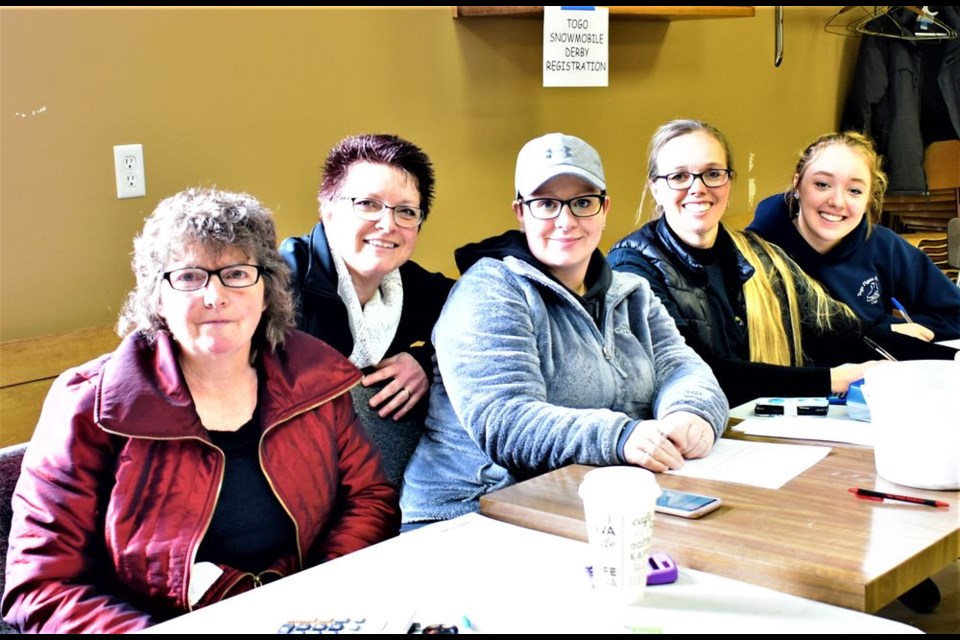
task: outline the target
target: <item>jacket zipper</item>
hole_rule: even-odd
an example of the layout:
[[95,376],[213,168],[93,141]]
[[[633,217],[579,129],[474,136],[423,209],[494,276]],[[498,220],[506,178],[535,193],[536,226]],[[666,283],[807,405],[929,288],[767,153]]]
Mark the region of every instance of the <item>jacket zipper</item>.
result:
[[[198,438],[197,439],[216,450],[220,456],[219,477],[212,507],[202,529],[200,536],[195,539],[191,547],[190,560],[186,567],[185,575],[186,579],[182,586],[182,590],[184,601],[187,605],[188,611],[194,611],[194,606],[189,600],[189,586],[192,575],[192,570],[196,560],[196,555],[199,551],[199,547],[209,528],[222,490],[222,486],[225,474],[225,454],[222,449],[211,443]],[[229,587],[232,588],[239,581],[240,577]]]
[[258,446],[258,458],[260,467],[272,493],[295,526],[295,537],[297,552],[298,570],[302,570],[304,565],[303,558],[303,552],[300,542],[300,529],[299,524],[288,506],[281,497],[276,489],[273,479],[266,470],[263,460],[263,443],[268,433],[296,417],[313,410],[348,392],[360,383],[359,378],[357,381],[342,389],[297,412],[292,414],[273,424],[266,426],[261,434]]
[[186,605],[188,611],[193,611],[194,607],[189,600],[189,585],[192,574],[192,570],[201,541],[208,531],[222,488],[225,471],[225,453],[213,443],[198,437],[190,435],[186,436],[160,437],[150,436],[132,435],[110,430],[100,425],[100,429],[107,433],[131,439],[162,441],[189,440],[196,440],[205,446],[211,447],[220,455],[219,476],[217,483],[217,487],[212,507],[209,511],[209,515],[202,527],[201,534],[192,544],[189,561],[185,569],[185,579],[181,587],[181,599]]
[[[613,321],[610,309],[619,305],[634,289],[619,296],[609,305],[605,305],[603,323],[608,329],[609,337],[597,327],[595,321],[578,302],[572,305],[588,318],[589,322],[598,338],[604,358],[615,371],[623,378],[628,378],[627,373],[618,365],[613,356],[612,345],[614,341],[613,330],[607,326]],[[526,277],[540,284],[547,286],[553,290],[569,297],[569,291],[544,277],[534,269],[534,273],[525,273],[521,271],[513,271],[519,275]]]
[[[188,591],[192,570],[200,544],[208,530],[220,496],[225,472],[225,453],[213,443],[196,436],[176,436],[167,438],[151,436],[132,435],[110,430],[100,426],[104,432],[127,438],[137,438],[145,440],[167,441],[192,439],[212,448],[220,454],[220,466],[216,492],[213,504],[200,535],[192,545],[189,562],[186,567],[184,583],[181,587],[181,597],[189,612],[195,608],[189,601]],[[279,421],[264,428],[258,444],[258,458],[261,469],[273,494],[294,524],[298,559],[298,569],[303,569],[303,560],[299,534],[299,524],[286,504],[277,493],[273,480],[267,473],[263,465],[262,446],[265,435],[276,427],[285,423],[298,416],[308,412],[346,393],[360,383],[360,379],[301,410],[291,414]],[[255,587],[262,585],[260,576],[267,571],[258,575],[250,573],[240,575],[230,586],[228,590],[233,588],[237,582],[247,576],[253,577]]]
[[[254,590],[264,585],[263,576],[270,574],[274,575],[278,577],[283,577],[280,573],[274,570],[266,570],[258,574],[250,572],[244,572],[237,575],[222,591],[223,594],[228,595],[233,589],[233,588],[243,580],[247,578],[251,579]],[[189,609],[193,610],[192,605]]]

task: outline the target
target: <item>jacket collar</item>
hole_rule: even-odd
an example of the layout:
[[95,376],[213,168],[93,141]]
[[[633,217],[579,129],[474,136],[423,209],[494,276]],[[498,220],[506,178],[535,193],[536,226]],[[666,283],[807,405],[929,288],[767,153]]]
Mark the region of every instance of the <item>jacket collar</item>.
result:
[[[510,230],[500,235],[488,238],[479,242],[467,244],[455,250],[455,259],[461,274],[483,257],[501,260],[511,257],[528,264],[539,271],[550,280],[563,286],[550,272],[549,268],[534,256],[522,231]],[[613,272],[598,248],[591,254],[585,279],[588,289],[583,298],[602,297],[610,286]]]
[[[190,438],[209,439],[196,411],[177,359],[175,343],[167,332],[160,332],[153,346],[139,333],[128,335],[102,367],[94,408],[95,421],[106,431],[126,436],[161,439]],[[263,374],[259,395],[259,407],[263,426],[273,426],[345,392],[360,381],[361,374],[351,363],[326,344],[298,331],[287,334],[285,346],[262,355],[260,364]]]
[[[583,305],[577,300],[576,294],[540,269],[516,256],[506,256],[501,260],[511,271],[555,292],[560,295],[575,302],[577,307],[583,309]],[[606,292],[605,302],[612,307],[618,304],[638,287],[640,278],[631,274],[624,274],[610,270],[608,265],[608,274],[610,278]],[[605,262],[598,249],[596,253]]]
[[322,222],[318,222],[310,232],[307,255],[308,259],[307,267],[303,279],[303,288],[307,291],[314,294],[327,294],[337,291],[337,278],[336,271],[325,232]]
[[[688,245],[678,238],[670,228],[665,217],[661,217],[650,224],[655,226],[655,231],[659,240],[679,261],[679,266],[688,272],[688,276],[693,276],[699,280],[705,280],[706,276],[704,268],[693,256],[689,250]],[[727,261],[731,255],[735,257],[736,269],[741,285],[751,278],[755,271],[745,257],[737,250],[723,224],[721,222],[718,226],[718,232],[715,245],[720,251],[721,261]]]

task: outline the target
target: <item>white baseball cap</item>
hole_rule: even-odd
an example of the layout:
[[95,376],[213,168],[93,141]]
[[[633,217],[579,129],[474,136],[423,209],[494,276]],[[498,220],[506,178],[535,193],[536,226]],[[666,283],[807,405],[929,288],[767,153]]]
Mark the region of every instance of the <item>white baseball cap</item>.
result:
[[599,155],[595,149],[583,140],[577,137],[561,133],[550,133],[529,141],[521,149],[517,158],[515,181],[516,190],[522,197],[531,194],[546,182],[559,175],[576,175],[601,190],[606,190],[606,185],[602,163]]

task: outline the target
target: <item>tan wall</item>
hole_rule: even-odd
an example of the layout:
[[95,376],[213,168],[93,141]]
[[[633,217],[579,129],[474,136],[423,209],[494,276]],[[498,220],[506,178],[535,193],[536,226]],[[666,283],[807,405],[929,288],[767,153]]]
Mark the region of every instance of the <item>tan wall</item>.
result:
[[[697,117],[716,123],[733,141],[739,173],[728,222],[741,227],[750,220],[750,183],[758,198],[786,186],[795,153],[809,139],[835,126],[856,51],[856,40],[824,33],[823,25],[836,8],[786,8],[784,63],[773,67],[773,7],[758,7],[756,18],[657,21],[611,20],[610,88],[541,88],[541,19],[455,19],[444,9],[96,10],[3,9],[0,16],[0,339],[5,340],[113,322],[132,279],[128,265],[132,238],[158,199],[191,185],[210,184],[253,193],[275,211],[281,236],[305,232],[315,220],[314,194],[324,153],[341,136],[366,131],[397,133],[420,144],[437,164],[438,186],[434,214],[424,227],[415,258],[427,267],[454,275],[453,248],[515,226],[510,210],[515,152],[531,137],[556,129],[580,135],[596,146],[604,158],[614,207],[602,249],[630,231],[641,190],[645,148],[654,127],[673,117]],[[112,145],[143,143],[148,196],[124,201],[115,199]]]

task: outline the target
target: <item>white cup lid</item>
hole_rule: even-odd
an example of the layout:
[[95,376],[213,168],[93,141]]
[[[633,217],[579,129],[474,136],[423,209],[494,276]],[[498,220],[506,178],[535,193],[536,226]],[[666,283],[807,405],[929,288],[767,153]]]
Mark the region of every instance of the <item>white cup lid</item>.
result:
[[582,500],[607,500],[620,503],[632,501],[644,502],[648,501],[653,502],[660,496],[661,491],[654,474],[650,471],[639,467],[627,466],[610,466],[593,469],[586,473],[579,488],[579,494]]

